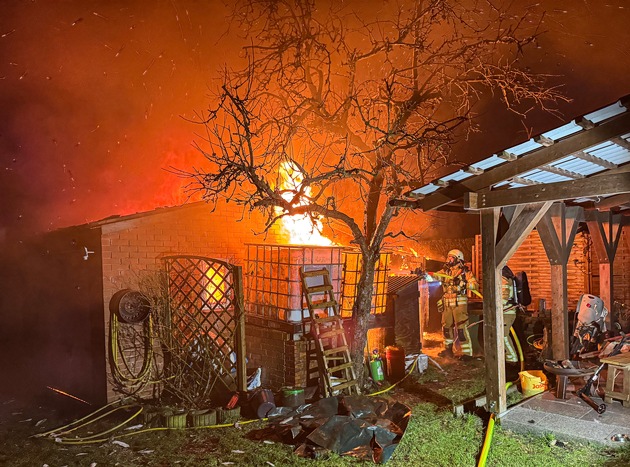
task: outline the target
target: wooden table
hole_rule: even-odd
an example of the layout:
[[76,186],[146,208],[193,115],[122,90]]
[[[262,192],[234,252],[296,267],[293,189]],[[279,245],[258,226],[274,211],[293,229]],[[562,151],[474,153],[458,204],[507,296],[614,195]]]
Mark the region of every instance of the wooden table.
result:
[[[624,407],[630,407],[630,351],[610,357],[601,358],[599,362],[608,364],[608,371],[604,401],[609,404],[614,400],[620,400]],[[623,376],[620,392],[615,390],[615,378],[621,373]]]

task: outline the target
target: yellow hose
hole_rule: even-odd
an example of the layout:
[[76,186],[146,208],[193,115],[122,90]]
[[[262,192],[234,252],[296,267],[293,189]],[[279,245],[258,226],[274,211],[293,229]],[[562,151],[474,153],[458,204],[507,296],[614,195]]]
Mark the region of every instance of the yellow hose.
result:
[[[261,421],[268,421],[267,417],[262,419],[257,419],[241,421],[229,424],[220,424],[200,427],[182,428],[157,427],[125,433],[119,435],[111,438],[104,438],[94,439],[94,437],[87,438],[63,439],[56,439],[57,443],[75,445],[101,443],[117,440],[128,437],[150,432],[174,430],[182,430],[213,429],[238,426]],[[104,432],[93,436],[101,436],[107,432]]]
[[[121,428],[136,417],[143,411],[141,406],[134,414],[119,424],[109,429],[99,433],[92,435],[83,437],[79,437],[68,440],[69,441],[77,440],[78,441],[88,441],[101,436],[108,434]],[[65,440],[58,438],[62,444]]]
[[405,379],[413,372],[417,363],[419,356],[417,356],[414,360],[414,361],[406,375],[401,379],[399,381],[384,389],[370,394],[367,394],[368,397],[377,395],[382,394],[389,391],[404,380]]
[[[490,448],[494,430],[495,420],[495,415],[496,414],[492,413],[489,420],[480,457],[478,464],[478,467],[485,467],[487,458]],[[510,327],[510,332],[514,340],[518,350],[521,369],[522,372],[524,369],[524,358],[520,342],[515,332],[513,327]],[[506,390],[513,385],[513,382],[506,382]]]
[[[68,431],[72,431],[77,428],[83,425],[78,425],[81,421],[82,422],[113,405],[121,403],[121,400],[117,400],[112,402],[111,402],[79,419],[71,422],[68,424],[54,429],[46,432],[40,433],[32,436],[35,437],[41,437],[57,433],[61,433],[63,431],[60,431],[77,424],[78,426]],[[106,414],[106,415],[118,409],[116,408]]]
[[493,435],[495,420],[495,414],[493,413],[490,417],[487,428],[483,446],[478,464],[478,467],[485,467]]
[[[117,407],[109,411],[82,424],[79,424],[63,431],[56,430],[49,433],[56,437],[67,434],[74,431],[87,426],[95,422],[108,416],[117,411],[122,409],[126,409],[136,407],[136,405],[122,405],[124,406]],[[136,415],[130,418],[134,418],[137,414]]]
[[[120,350],[119,341],[119,328],[120,324],[116,313],[110,313],[110,359],[112,376],[115,382],[130,395],[141,391],[147,384],[151,383],[150,379],[151,373],[151,366],[153,362],[153,344],[152,340],[153,330],[153,319],[150,313],[147,322],[143,323],[145,343],[143,364],[138,373],[134,375],[133,365],[128,362],[124,350]],[[128,374],[123,372],[123,367]]]
[[515,332],[513,327],[510,327],[510,332],[515,342],[519,354],[519,358],[521,371],[524,371],[524,356],[523,354],[521,345],[519,340]]

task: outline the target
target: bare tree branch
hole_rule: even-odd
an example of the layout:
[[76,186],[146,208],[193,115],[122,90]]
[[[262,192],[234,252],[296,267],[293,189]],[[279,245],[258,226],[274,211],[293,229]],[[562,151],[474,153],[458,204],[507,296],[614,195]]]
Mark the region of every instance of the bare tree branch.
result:
[[[197,147],[208,166],[179,174],[191,178],[190,189],[199,191],[209,203],[224,199],[266,214],[265,230],[286,216],[301,214],[347,228],[362,256],[363,266],[357,301],[354,307],[355,329],[353,356],[360,372],[373,287],[374,268],[385,239],[397,234],[390,231],[391,222],[406,207],[388,204],[413,186],[424,184],[436,169],[447,162],[457,132],[475,131],[473,108],[492,95],[513,112],[523,116],[533,108],[553,111],[555,102],[565,99],[557,88],[546,86],[547,77],[519,68],[519,59],[541,36],[541,19],[526,11],[515,14],[486,0],[463,2],[443,0],[401,0],[398,8],[385,1],[378,11],[352,11],[335,3],[312,0],[240,0],[235,5],[231,23],[245,34],[249,44],[243,49],[248,62],[243,68],[225,72],[214,104],[202,118],[206,134]],[[279,170],[284,163],[300,174],[300,182],[287,188],[280,185]]]

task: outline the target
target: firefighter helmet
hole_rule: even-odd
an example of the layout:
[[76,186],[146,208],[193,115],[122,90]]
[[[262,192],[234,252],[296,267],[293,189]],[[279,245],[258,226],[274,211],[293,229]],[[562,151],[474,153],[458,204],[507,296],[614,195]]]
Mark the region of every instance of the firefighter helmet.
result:
[[455,258],[456,262],[458,261],[463,262],[464,260],[464,256],[463,252],[457,249],[451,249],[447,254],[447,262],[450,262],[450,257],[451,257]]

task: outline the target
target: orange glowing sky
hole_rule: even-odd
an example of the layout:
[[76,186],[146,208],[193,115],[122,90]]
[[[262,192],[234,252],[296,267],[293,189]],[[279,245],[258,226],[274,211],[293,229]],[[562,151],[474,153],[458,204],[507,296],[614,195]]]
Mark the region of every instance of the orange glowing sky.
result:
[[[0,179],[0,240],[10,233],[47,230],[183,202],[182,181],[164,169],[173,166],[184,169],[201,164],[201,158],[191,145],[197,126],[184,121],[207,108],[212,79],[216,78],[218,67],[238,56],[237,38],[227,32],[226,11],[221,1],[167,0],[150,2],[141,0],[87,0],[47,1],[3,0],[0,22],[0,152],[2,172]],[[567,0],[545,2],[533,8],[547,10],[545,26],[549,33],[528,61],[533,70],[560,75],[555,82],[566,83],[565,92],[575,103],[561,107],[569,117],[601,107],[630,92],[630,4],[624,0]],[[477,158],[526,139],[526,129],[514,116],[495,117],[489,105],[482,121],[487,131],[462,149]],[[538,133],[561,122],[551,116],[527,123]],[[515,3],[530,6],[535,3],[519,0]]]

